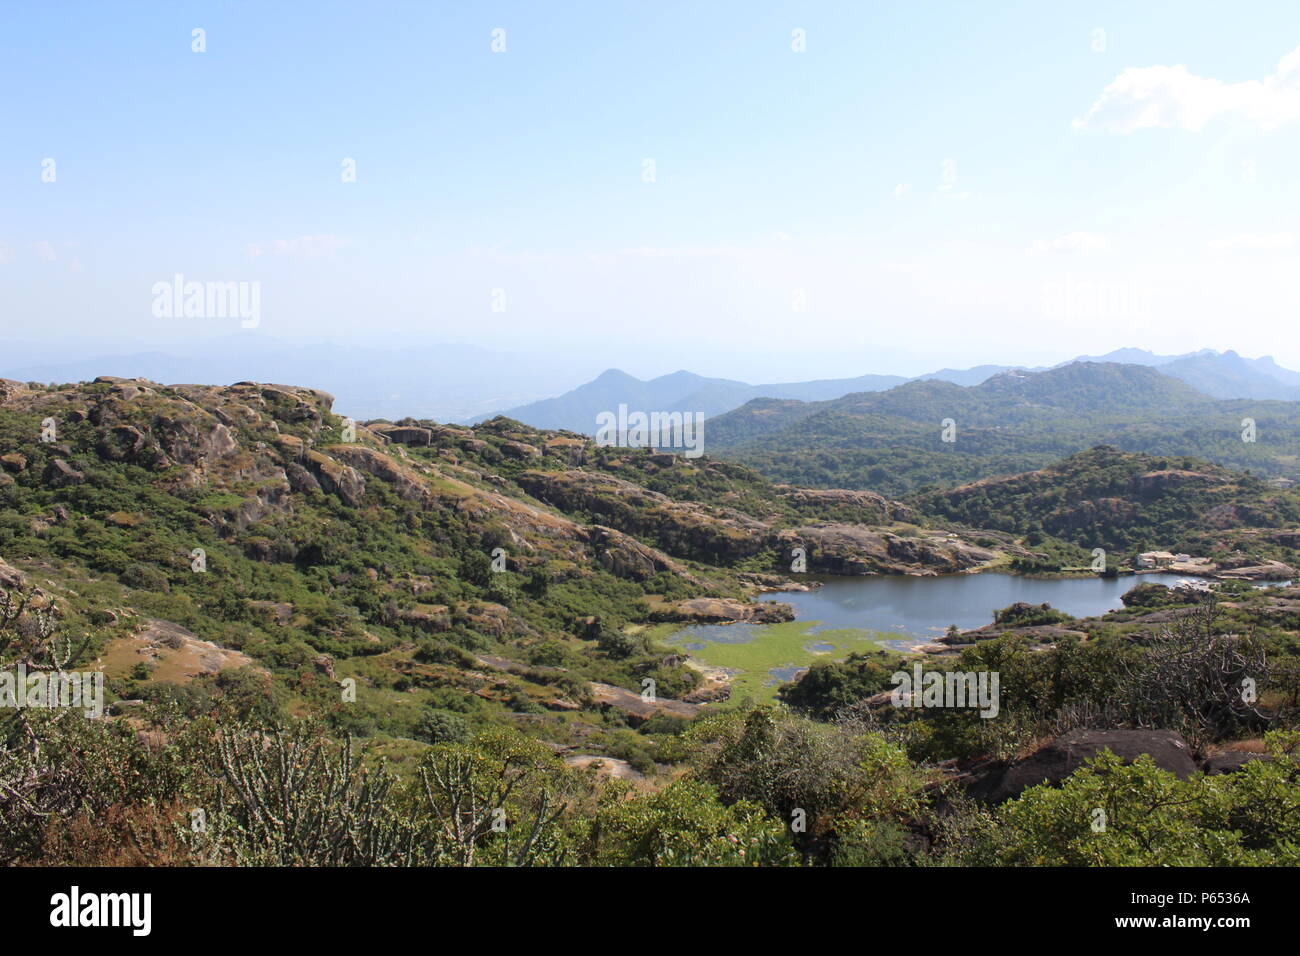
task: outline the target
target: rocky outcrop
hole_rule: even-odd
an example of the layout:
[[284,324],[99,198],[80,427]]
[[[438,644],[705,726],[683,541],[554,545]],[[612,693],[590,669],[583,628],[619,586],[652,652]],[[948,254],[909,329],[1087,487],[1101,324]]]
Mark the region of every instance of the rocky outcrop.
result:
[[756,602],[725,598],[697,598],[680,602],[653,615],[656,620],[692,622],[709,624],[745,622],[760,623],[777,623],[794,620],[794,610],[791,605],[774,601]]
[[310,471],[296,462],[288,462],[285,467],[286,478],[292,490],[297,493],[321,492],[322,488],[320,484]]
[[1053,740],[1031,755],[1019,761],[987,768],[967,782],[967,792],[972,796],[995,804],[1017,797],[1028,788],[1045,783],[1056,785],[1104,750],[1112,752],[1127,764],[1144,755],[1149,755],[1156,766],[1184,779],[1198,771],[1189,746],[1180,734],[1172,731],[1144,730],[1075,730]]
[[22,383],[11,379],[0,378],[0,405],[6,404],[13,398],[27,391],[27,387]]
[[432,501],[433,496],[426,482],[417,472],[376,449],[361,445],[330,446],[329,452],[332,457],[358,470],[388,483],[399,496],[406,500],[417,501],[426,506]]
[[185,464],[195,464],[204,460],[221,458],[237,451],[238,445],[228,427],[220,422],[161,416],[155,420],[153,434],[164,452],[174,461]]
[[908,506],[871,491],[838,489],[790,489],[782,493],[782,497],[789,499],[795,506],[808,506],[823,514],[835,513],[841,520],[866,524],[888,524],[898,521],[913,521],[916,517],[915,511]]
[[400,618],[405,622],[411,624],[427,632],[435,632],[449,630],[452,624],[450,609],[445,605],[435,605],[419,604],[414,607],[400,612]]
[[501,637],[512,631],[522,631],[526,629],[522,622],[517,622],[512,616],[508,607],[500,604],[485,602],[472,605],[465,610],[465,616],[469,626],[482,633],[497,637]]
[[[102,430],[96,449],[99,456],[103,459],[114,461],[128,461],[149,466],[162,465],[166,460],[166,454],[143,432],[133,425],[115,425]],[[147,455],[148,462],[141,460]]]
[[1267,755],[1258,753],[1243,751],[1226,751],[1206,758],[1204,765],[1205,772],[1209,775],[1218,775],[1239,772],[1250,762],[1270,759]]
[[657,715],[664,714],[690,719],[698,715],[702,705],[658,698],[646,700],[639,694],[614,685],[592,682],[591,687],[593,698],[597,705],[606,708],[612,708],[623,712],[631,725],[635,726]]
[[962,646],[981,641],[994,639],[1011,634],[1027,638],[1039,644],[1054,644],[1066,638],[1087,638],[1087,632],[1059,625],[1040,625],[1022,626],[989,624],[982,627],[950,635],[946,634],[935,639],[937,643],[953,646]]
[[922,575],[963,571],[975,568],[996,558],[996,552],[970,544],[954,535],[934,534],[910,537],[851,524],[829,524],[821,527],[804,527],[777,533],[774,540],[783,555],[791,554],[794,547],[802,547],[806,552],[807,570],[846,575],[878,573],[902,573]]
[[392,442],[414,446],[430,446],[433,442],[433,431],[427,428],[414,426],[399,426],[380,423],[369,423],[367,427],[383,436]]
[[199,638],[184,627],[165,620],[149,619],[137,632],[114,639],[105,651],[100,664],[115,677],[117,668],[127,673],[134,663],[143,662],[152,666],[152,679],[182,684],[197,676],[216,673],[229,668],[256,667],[252,659],[242,653]]
[[365,490],[365,480],[360,473],[351,467],[342,464],[319,452],[310,451],[305,454],[307,466],[325,492],[337,494],[339,498],[352,507],[360,506]]
[[25,587],[27,580],[25,574],[7,563],[0,558],[0,589],[13,590]]
[[[625,534],[650,537],[663,551],[678,557],[728,564],[774,549],[787,563],[795,546],[805,549],[808,571],[841,574],[895,573],[930,574],[970,570],[996,558],[996,552],[968,543],[955,534],[939,533],[905,536],[853,523],[843,522],[781,530],[734,509],[676,501],[627,480],[606,474],[575,471],[553,472],[526,471],[517,480],[532,496],[568,511],[589,511]],[[894,504],[869,492],[809,492],[805,505],[825,494],[844,507],[869,510],[873,515],[895,514]]]
[[506,457],[521,459],[527,459],[540,458],[542,454],[541,450],[532,445],[517,441],[504,441],[499,448]]
[[1296,571],[1291,566],[1279,561],[1267,561],[1261,564],[1251,565],[1229,569],[1221,568],[1214,573],[1216,578],[1231,580],[1258,581],[1282,581],[1296,578]]
[[599,516],[603,523],[626,534],[649,537],[663,550],[676,556],[725,563],[757,554],[765,545],[771,531],[766,524],[735,510],[699,504],[674,501],[667,496],[618,477],[602,473],[569,470],[561,472],[525,471],[516,479],[527,492],[542,501],[567,511],[585,511]]
[[56,458],[48,465],[43,474],[43,480],[46,485],[57,488],[66,487],[82,483],[85,479],[85,474],[76,469],[63,459]]
[[597,775],[635,783],[645,780],[645,775],[631,766],[626,760],[600,755],[568,755],[563,758],[566,765],[572,768],[583,770],[591,768]]
[[574,467],[582,465],[586,458],[587,440],[562,436],[556,436],[545,441],[544,446],[547,453],[559,456],[569,465]]
[[682,568],[665,554],[616,529],[597,525],[587,529],[586,538],[595,552],[596,560],[608,571],[618,577],[642,581],[664,571],[680,575],[684,573]]

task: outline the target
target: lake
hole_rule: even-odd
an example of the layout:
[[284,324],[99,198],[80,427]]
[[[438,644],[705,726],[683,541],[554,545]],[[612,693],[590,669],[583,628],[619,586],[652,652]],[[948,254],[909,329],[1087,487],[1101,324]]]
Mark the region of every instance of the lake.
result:
[[940,636],[953,624],[964,630],[992,623],[993,612],[1014,603],[1048,604],[1077,617],[1095,616],[1122,607],[1121,595],[1141,583],[1173,584],[1190,578],[1184,575],[1161,572],[1112,578],[1039,578],[987,572],[979,574],[918,577],[885,575],[818,579],[824,583],[813,591],[773,592],[760,597],[792,604],[796,614],[795,621],[772,625],[744,624],[686,626],[667,639],[701,662],[732,674],[734,699],[770,699],[778,687],[818,659],[840,659],[854,652],[870,652],[886,648],[904,653]]
[[1140,583],[1174,584],[1191,578],[1182,574],[1158,573],[1112,578],[1040,578],[998,573],[981,573],[923,577],[888,575],[823,579],[822,587],[809,591],[771,593],[761,597],[794,605],[797,620],[819,622],[810,630],[856,628],[891,632],[913,638],[940,637],[953,623],[962,631],[992,623],[993,612],[1017,602],[1046,604],[1077,617],[1097,616],[1122,607],[1121,596]]

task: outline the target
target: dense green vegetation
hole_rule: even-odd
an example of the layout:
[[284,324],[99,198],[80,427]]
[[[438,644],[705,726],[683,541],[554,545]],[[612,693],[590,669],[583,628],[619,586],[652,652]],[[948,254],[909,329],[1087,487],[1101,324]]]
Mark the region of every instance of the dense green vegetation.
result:
[[[855,394],[824,402],[760,399],[707,422],[708,448],[783,481],[815,487],[868,488],[891,496],[936,489],[984,478],[1032,470],[1094,445],[1109,444],[1123,450],[1165,456],[1193,456],[1264,476],[1300,477],[1300,419],[1295,402],[1255,400],[1214,400],[1149,367],[1113,364],[1079,363],[1040,373],[1006,372],[970,388],[939,381],[911,382],[885,392]],[[1255,421],[1255,441],[1243,441],[1243,420]],[[952,420],[951,441],[944,441],[943,427]]]
[[[775,624],[771,642],[710,645],[698,658],[747,672],[722,687],[670,637],[696,598],[717,607],[781,583],[785,543],[823,528],[892,529],[887,537],[823,539],[843,548],[892,549],[919,569],[959,537],[1056,569],[1087,561],[1092,539],[1118,549],[1216,542],[1290,560],[1296,498],[1259,480],[1180,457],[1161,460],[1097,448],[1036,476],[916,498],[910,508],[874,495],[816,495],[779,485],[742,465],[610,448],[499,418],[470,430],[414,421],[350,427],[312,390],[244,384],[224,389],[108,380],[74,387],[0,387],[0,670],[93,668],[107,673],[108,717],[90,720],[77,709],[0,709],[0,862],[153,865],[838,865],[1295,863],[1300,592],[1224,582],[1210,596],[1144,585],[1104,618],[1077,620],[1046,606],[1017,605],[996,613],[990,632],[916,665],[848,632],[807,633],[805,622]],[[1122,764],[1104,754],[1068,778],[997,803],[968,795],[971,780],[1070,728],[1177,730],[1201,760],[1221,750],[1272,748],[1235,774],[1176,776],[1144,761]],[[896,670],[916,666],[929,675],[999,674],[997,716],[966,707],[895,707]],[[1137,506],[1087,524],[1064,519],[1083,503],[1115,498]],[[763,685],[770,668],[814,661],[810,671],[780,688]],[[1113,825],[1100,834],[1089,826],[1093,808],[1107,806]],[[1201,478],[1150,483],[1151,473],[1199,474]]]
[[1285,557],[1290,553],[1276,533],[1261,535],[1252,529],[1290,529],[1300,523],[1300,490],[1276,488],[1260,478],[1222,468],[1197,458],[1126,453],[1103,446],[1073,455],[1044,469],[999,480],[989,480],[920,496],[915,501],[920,510],[970,527],[993,528],[1022,536],[1037,549],[1050,537],[1088,549],[1100,547],[1116,553],[1113,559],[1131,567],[1134,553],[1157,549],[1220,558],[1244,547],[1257,557]]

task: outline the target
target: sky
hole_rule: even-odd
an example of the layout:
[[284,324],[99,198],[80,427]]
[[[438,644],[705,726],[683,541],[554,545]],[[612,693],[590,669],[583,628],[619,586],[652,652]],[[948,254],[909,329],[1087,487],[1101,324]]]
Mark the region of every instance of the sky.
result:
[[[199,354],[218,341],[250,352],[317,343],[397,350],[446,342],[535,353],[539,363],[657,375],[681,369],[760,383],[989,364],[1041,365],[1130,345],[1164,353],[1231,348],[1300,369],[1300,3],[1040,3],[695,2],[37,3],[6,0],[0,21],[0,348],[45,358],[158,350]],[[248,283],[245,311],[209,301],[203,314],[167,314],[176,275],[182,284]]]

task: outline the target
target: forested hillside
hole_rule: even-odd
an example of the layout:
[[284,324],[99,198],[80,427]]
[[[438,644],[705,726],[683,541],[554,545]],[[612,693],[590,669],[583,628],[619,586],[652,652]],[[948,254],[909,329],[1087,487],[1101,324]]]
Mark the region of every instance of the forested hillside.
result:
[[[895,496],[1043,467],[1055,460],[1099,444],[1158,455],[1194,456],[1264,476],[1300,477],[1300,404],[1261,400],[1214,400],[1149,367],[1108,363],[1076,363],[1043,372],[1005,371],[972,388],[944,382],[912,382],[885,392],[858,394],[819,404],[760,399],[706,423],[706,446],[714,453],[742,461],[779,480],[822,487],[868,488]],[[1246,418],[1255,424],[1246,441]]]
[[[1060,519],[1072,496],[1148,495],[1156,507],[1115,527],[1114,535],[1175,534],[1203,527],[1214,494],[1239,532],[1295,521],[1295,500],[1254,479],[1184,460],[1162,462],[1100,448],[1041,474],[905,503],[871,491],[782,486],[739,464],[612,447],[498,418],[471,429],[413,420],[354,423],[334,415],[330,395],[309,388],[251,383],[216,388],[109,378],[61,387],[0,380],[0,674],[90,672],[105,675],[105,716],[65,707],[6,706],[0,714],[0,862],[129,865],[632,865],[1296,863],[1297,592],[1263,593],[1230,581],[1206,596],[1139,588],[1125,612],[1079,621],[1047,608],[1011,606],[978,631],[950,634],[914,665],[885,650],[816,666],[784,687],[777,707],[731,696],[730,677],[662,641],[685,622],[759,624],[789,620],[790,606],[755,599],[808,573],[936,575],[1071,557],[1093,531]],[[1003,680],[995,720],[964,709],[914,710],[890,701],[900,665],[939,675],[997,671]],[[1066,730],[1096,736],[1059,745],[1070,757],[1036,780],[1043,743]],[[1115,806],[1113,829],[1095,841],[1079,807]],[[1232,695],[1244,675],[1260,691],[1249,704]],[[1148,488],[1151,474],[1201,475]],[[1204,775],[1222,759],[1236,761],[1233,774]],[[1151,799],[1171,808],[1147,820]],[[1288,555],[1295,540],[1268,542]]]
[[1300,488],[1279,489],[1261,478],[1233,471],[1196,458],[1128,453],[1102,445],[1033,472],[984,480],[916,497],[914,504],[924,513],[937,515],[974,527],[993,528],[1029,537],[1031,543],[1047,534],[1086,548],[1100,547],[1126,553],[1158,548],[1221,558],[1233,552],[1249,551],[1253,556],[1291,558],[1291,548],[1300,542],[1289,530],[1300,523]]

